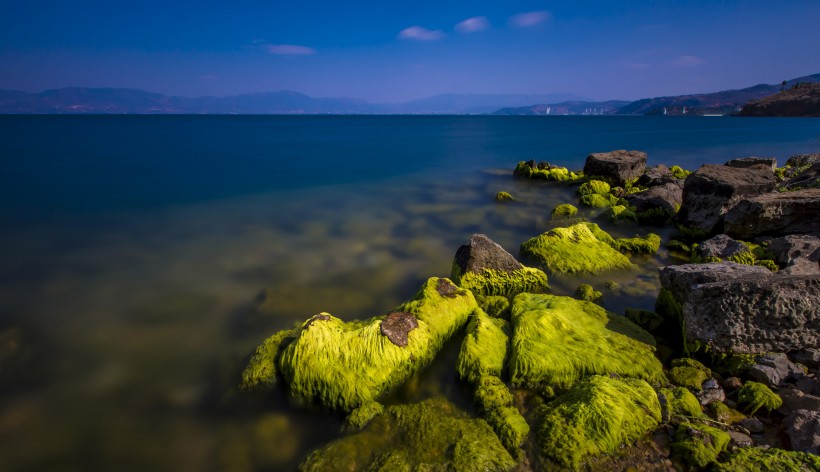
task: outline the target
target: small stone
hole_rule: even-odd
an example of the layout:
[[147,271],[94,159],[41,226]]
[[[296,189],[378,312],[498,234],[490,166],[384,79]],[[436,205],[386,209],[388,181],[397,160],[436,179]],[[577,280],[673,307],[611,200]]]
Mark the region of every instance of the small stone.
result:
[[753,434],[760,433],[764,431],[764,426],[761,420],[757,418],[753,417],[749,417],[739,421],[737,425],[745,429]]
[[449,298],[454,298],[462,293],[453,283],[446,279],[443,278],[438,280],[436,289],[440,295],[445,296]]
[[807,410],[820,411],[820,397],[812,395],[808,395],[795,388],[783,388],[778,393],[783,402],[782,406],[777,410],[783,414],[787,415],[796,410]]
[[702,384],[702,388],[705,390],[720,389],[720,387],[717,381],[713,377]]
[[[723,402],[726,398],[725,393],[722,388],[718,386],[717,388],[708,389],[704,388],[702,391],[697,393],[696,395],[702,406],[706,406],[714,402]],[[715,384],[717,387],[717,383],[715,380]],[[705,384],[709,382],[709,381],[703,383]]]
[[736,390],[742,387],[742,382],[740,378],[736,377],[728,377],[724,382],[723,386],[728,390]]
[[743,433],[729,430],[728,433],[731,439],[731,443],[730,444],[734,447],[749,447],[754,445],[754,442],[751,437]]
[[394,344],[400,347],[405,347],[408,343],[408,338],[409,332],[418,327],[418,322],[416,318],[413,314],[405,312],[395,312],[389,314],[381,323],[380,330],[381,334],[387,337]]

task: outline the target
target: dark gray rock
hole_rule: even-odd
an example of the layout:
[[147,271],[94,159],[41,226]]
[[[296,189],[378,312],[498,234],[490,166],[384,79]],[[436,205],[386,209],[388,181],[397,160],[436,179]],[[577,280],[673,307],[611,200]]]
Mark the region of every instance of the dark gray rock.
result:
[[508,272],[512,272],[523,267],[512,255],[484,234],[474,234],[471,238],[468,244],[460,246],[455,255],[455,263],[460,269],[462,273],[472,272],[479,273],[486,269]]
[[736,424],[741,427],[753,434],[760,433],[764,431],[764,426],[761,420],[757,418],[753,417],[749,417],[741,420]]
[[820,187],[820,163],[816,163],[807,169],[797,173],[788,180],[782,184],[782,188],[789,190],[795,190],[803,188],[816,188]]
[[797,451],[805,452],[815,454],[820,454],[820,411],[802,410],[797,410],[788,415],[784,420],[785,430],[791,441],[792,448]]
[[795,167],[809,167],[817,163],[820,163],[820,153],[815,153],[813,154],[806,154],[794,155],[789,158],[786,163],[786,166]]
[[749,369],[749,377],[753,380],[765,384],[770,387],[776,387],[787,380],[795,380],[803,376],[804,372],[788,359],[787,355],[782,353],[773,353],[761,355],[756,358],[756,364]]
[[671,173],[668,167],[662,164],[661,164],[654,167],[646,168],[643,174],[637,180],[636,184],[642,187],[653,187],[663,185],[669,183],[680,182],[680,186],[682,189],[682,181],[675,178]]
[[624,186],[627,180],[639,178],[644,171],[646,163],[647,157],[646,153],[639,151],[616,150],[610,152],[590,154],[587,158],[584,167],[583,172],[585,176],[599,177],[617,186]]
[[774,174],[767,168],[760,166],[745,168],[739,168],[717,165],[704,165],[685,180],[682,198],[682,205],[676,219],[679,224],[688,229],[708,235],[722,232],[724,215],[736,203],[746,197],[756,196],[770,192],[775,188]]
[[401,347],[406,347],[408,343],[408,336],[411,331],[419,326],[416,318],[413,314],[405,312],[395,312],[387,315],[385,319],[381,322],[380,330],[381,334],[385,336],[394,344]]
[[658,186],[654,186],[645,191],[627,195],[625,197],[630,206],[634,206],[639,217],[646,212],[655,212],[659,210],[663,212],[661,215],[657,215],[657,219],[665,221],[674,216],[682,201],[682,194],[683,190],[680,181],[668,182]]
[[777,166],[777,159],[773,157],[766,158],[760,157],[748,157],[746,158],[738,158],[730,160],[723,165],[738,168],[749,168],[749,167],[762,165],[768,168],[773,172]]
[[775,260],[782,268],[781,272],[796,275],[803,275],[820,274],[820,238],[813,235],[789,235],[782,237],[773,239],[769,243],[768,249],[774,254]]
[[795,362],[800,363],[815,368],[820,367],[820,348],[812,347],[807,348],[795,351],[789,353],[789,357]]
[[740,239],[750,239],[760,235],[781,236],[792,234],[809,234],[820,235],[820,189],[806,189],[791,192],[773,193],[742,199],[727,212],[724,218],[724,227],[725,233]]
[[735,448],[744,447],[750,447],[754,445],[754,442],[750,436],[740,432],[730,430],[727,432],[731,438],[730,443],[731,447]]
[[784,403],[782,405],[778,410],[781,414],[786,415],[798,410],[807,410],[820,411],[820,397],[813,395],[806,394],[798,389],[789,386],[778,391],[778,393]]
[[662,287],[669,290],[678,302],[682,304],[688,300],[692,290],[696,285],[733,279],[747,276],[766,277],[772,275],[772,272],[764,267],[746,265],[726,261],[718,263],[696,264],[683,264],[663,267],[658,270]]
[[711,257],[715,257],[723,259],[744,253],[751,252],[747,246],[737,241],[726,235],[722,234],[713,237],[699,244],[696,251],[698,255],[705,259]]
[[702,390],[696,394],[697,397],[701,405],[706,406],[712,403],[723,402],[726,398],[724,390],[719,385],[715,379],[710,379],[702,384]]
[[806,377],[804,376],[795,382],[795,388],[806,394],[812,395],[816,395],[819,390],[820,392],[820,383],[816,378]]

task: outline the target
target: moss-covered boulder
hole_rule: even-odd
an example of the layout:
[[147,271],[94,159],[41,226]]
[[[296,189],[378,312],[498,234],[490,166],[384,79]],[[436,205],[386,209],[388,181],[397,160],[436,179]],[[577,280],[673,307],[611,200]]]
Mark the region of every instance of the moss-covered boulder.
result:
[[602,235],[610,236],[596,225],[591,223],[580,223],[566,228],[555,228],[523,243],[521,247],[521,253],[553,273],[594,273],[611,270],[622,269],[626,270],[631,269],[632,265],[628,258],[600,238],[607,239]]
[[452,267],[451,279],[460,287],[470,290],[477,295],[494,295],[513,296],[522,292],[543,292],[549,290],[547,275],[541,270],[524,266],[499,245],[483,234],[474,234],[468,243],[459,247],[456,253]]
[[578,214],[578,209],[574,205],[568,204],[560,204],[553,209],[550,216],[552,220],[556,220],[570,218],[574,217]]
[[595,290],[591,285],[587,284],[580,284],[576,290],[574,295],[577,299],[586,301],[595,302],[602,298],[603,295],[602,292]]
[[655,357],[652,336],[622,316],[613,314],[593,303],[562,296],[527,294],[521,294],[514,299],[511,314],[513,334],[508,365],[513,384],[531,387],[550,386],[567,388],[585,376],[595,374],[612,374],[643,379],[653,383],[666,382],[660,361]]
[[664,421],[667,422],[673,417],[677,416],[690,417],[701,417],[703,414],[699,400],[687,389],[681,387],[663,388],[657,391],[660,402]]
[[478,308],[471,292],[457,288],[448,279],[430,278],[414,299],[405,303],[390,315],[375,317],[365,321],[346,322],[326,313],[312,317],[295,330],[278,333],[260,346],[243,374],[245,386],[270,385],[280,378],[286,383],[293,398],[306,402],[317,401],[330,408],[348,411],[377,398],[396,387],[430,362],[446,340],[465,324],[470,314]]
[[668,374],[670,381],[676,385],[684,387],[694,391],[701,391],[703,382],[711,378],[711,370],[695,359],[687,358],[673,360]]
[[505,191],[498,191],[495,197],[495,201],[504,203],[506,202],[510,202],[515,201],[515,198],[509,193]]
[[615,452],[622,444],[631,442],[657,427],[661,418],[660,406],[655,391],[645,381],[634,379],[620,379],[607,376],[593,376],[586,379],[550,403],[538,408],[535,413],[536,421],[535,432],[536,446],[544,461],[544,470],[555,470],[556,466],[577,470],[585,458],[598,454]]
[[771,448],[765,449],[754,447],[738,448],[728,459],[720,463],[714,464],[713,469],[716,472],[811,472],[820,471],[820,456],[807,453]]
[[779,395],[775,393],[764,384],[752,381],[747,381],[738,392],[738,404],[742,410],[752,415],[762,408],[770,412],[779,408],[782,406],[782,400]]
[[728,434],[721,430],[708,426],[689,423],[680,423],[676,431],[672,451],[677,456],[692,467],[703,468],[714,462],[720,453],[726,450],[731,438]]
[[399,471],[432,470],[475,471],[507,471],[517,463],[503,446],[489,425],[483,420],[470,418],[467,414],[440,397],[415,404],[390,406],[373,418],[361,432],[338,439],[310,454],[300,466],[300,471],[355,470]]
[[575,180],[581,178],[583,174],[570,171],[564,167],[551,165],[545,162],[537,163],[530,161],[520,161],[517,165],[513,173],[517,177],[540,180],[555,181],[564,181]]

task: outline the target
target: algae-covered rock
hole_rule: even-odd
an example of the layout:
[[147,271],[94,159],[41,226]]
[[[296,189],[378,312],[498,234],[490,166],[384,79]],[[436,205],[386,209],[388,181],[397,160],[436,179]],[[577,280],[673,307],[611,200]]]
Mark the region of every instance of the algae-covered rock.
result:
[[632,265],[628,258],[601,239],[610,236],[596,225],[591,223],[581,223],[565,228],[555,228],[523,243],[521,247],[521,253],[526,257],[530,258],[554,273],[593,273],[610,270],[621,269],[631,269]]
[[703,414],[699,400],[687,389],[683,387],[677,387],[673,388],[663,388],[658,391],[658,395],[663,415],[664,422],[668,422],[670,418],[674,416],[695,417],[699,417]]
[[452,268],[452,280],[461,287],[469,290],[478,295],[496,295],[513,296],[522,292],[543,292],[549,289],[547,276],[542,270],[523,266],[515,258],[487,236],[482,234],[474,234],[468,243],[459,247],[456,253]]
[[502,319],[489,317],[483,310],[477,309],[473,314],[467,328],[467,333],[462,343],[457,362],[457,371],[460,377],[471,382],[477,382],[480,377],[486,375],[500,377],[505,364],[509,338],[506,332],[508,323]]
[[[287,383],[292,397],[300,401],[318,401],[330,408],[348,411],[377,398],[399,385],[430,362],[446,340],[465,324],[470,314],[478,308],[472,294],[455,286],[448,279],[430,278],[415,298],[395,310],[399,315],[372,318],[365,321],[346,322],[325,313],[312,317],[295,330],[277,333],[260,347],[243,375],[245,386],[272,384],[278,377]],[[383,329],[382,324],[391,319],[394,326],[387,330]]]
[[789,451],[773,448],[764,449],[754,447],[738,448],[725,462],[714,464],[713,468],[714,472],[813,472],[820,471],[820,456],[801,452]]
[[489,471],[507,471],[517,463],[504,448],[494,432],[484,420],[470,418],[467,414],[440,397],[415,404],[390,406],[385,408],[383,413],[373,418],[363,431],[335,440],[309,455],[300,466],[301,471],[353,470],[412,471],[418,470]]
[[520,161],[517,165],[514,171],[514,176],[539,180],[556,181],[564,181],[579,179],[583,174],[573,172],[564,167],[552,166],[545,163],[537,164],[533,161]]
[[597,180],[591,180],[584,183],[580,186],[578,190],[578,194],[582,196],[587,195],[591,195],[595,194],[605,196],[609,196],[611,189],[610,185],[606,182]]
[[603,296],[602,292],[594,290],[592,286],[588,284],[582,284],[578,286],[575,292],[575,298],[586,301],[594,302],[598,300]]
[[521,294],[514,299],[511,314],[513,335],[508,366],[513,384],[534,387],[543,385],[567,388],[585,376],[595,374],[615,374],[643,379],[654,383],[665,382],[661,364],[654,355],[653,337],[623,317],[608,312],[595,304],[567,297],[547,295]]
[[645,381],[634,379],[620,379],[607,376],[592,376],[581,382],[549,404],[539,407],[536,411],[536,445],[543,458],[549,461],[543,469],[555,469],[547,464],[556,462],[560,467],[578,470],[584,458],[597,454],[614,452],[624,443],[630,443],[658,426],[661,418],[660,406],[654,390]]
[[507,297],[498,295],[489,295],[485,296],[479,295],[475,297],[478,304],[481,309],[490,316],[498,318],[507,317],[509,316],[510,301]]
[[574,205],[568,204],[560,204],[552,210],[551,215],[551,219],[555,220],[574,217],[578,213],[578,209]]
[[509,193],[505,191],[500,191],[495,195],[495,200],[498,202],[510,202],[515,201],[515,198]]
[[694,391],[701,391],[703,383],[711,378],[711,371],[701,363],[694,359],[689,358],[673,359],[668,375],[671,382],[677,385],[688,388]]
[[742,408],[743,411],[753,414],[761,408],[765,409],[769,412],[778,408],[782,405],[782,399],[765,385],[761,383],[751,381],[747,381],[738,392],[738,403]]
[[672,446],[672,451],[692,467],[702,468],[715,461],[718,455],[726,449],[731,439],[727,433],[715,428],[703,425],[697,425],[690,423],[681,423],[678,427],[675,434],[675,441]]
[[376,415],[380,414],[384,411],[384,407],[381,403],[374,401],[368,401],[351,412],[345,420],[344,429],[348,431],[358,431],[364,428]]

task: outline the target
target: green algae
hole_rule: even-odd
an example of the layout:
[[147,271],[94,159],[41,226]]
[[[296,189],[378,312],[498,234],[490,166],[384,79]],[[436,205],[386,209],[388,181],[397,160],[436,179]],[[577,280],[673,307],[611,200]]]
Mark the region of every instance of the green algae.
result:
[[667,374],[671,382],[679,386],[685,387],[694,391],[701,391],[703,382],[709,380],[712,375],[711,370],[698,361],[690,358],[684,358],[680,359],[676,359],[671,362],[671,368]]
[[472,291],[475,295],[498,295],[510,297],[523,292],[544,292],[550,289],[547,275],[539,269],[528,267],[524,267],[509,272],[505,271],[484,268],[479,272],[462,272],[458,264],[453,262],[451,278],[459,287]]
[[384,412],[374,417],[362,431],[331,442],[308,456],[300,467],[301,471],[348,470],[413,471],[417,470],[488,471],[506,471],[515,466],[516,462],[503,446],[494,432],[484,420],[472,418],[442,398],[434,398],[416,404],[385,407]]
[[654,254],[660,249],[661,237],[655,233],[651,233],[645,237],[623,238],[616,238],[612,244],[613,248],[623,253]]
[[491,317],[500,318],[508,318],[509,316],[510,301],[507,297],[498,295],[489,295],[485,296],[481,295],[476,295],[475,298],[480,308]]
[[610,194],[611,189],[610,185],[606,182],[598,180],[591,180],[582,184],[581,184],[578,190],[578,194],[583,196],[586,195],[591,195],[595,194],[599,195],[606,196]]
[[567,388],[585,376],[595,374],[615,374],[643,379],[655,383],[665,382],[661,364],[654,355],[653,337],[621,316],[613,314],[590,302],[580,301],[567,297],[548,295],[522,294],[514,298],[511,314],[513,334],[508,365],[513,385],[536,388],[542,385]]
[[551,219],[555,220],[574,217],[578,213],[578,209],[574,205],[568,204],[560,204],[553,209],[551,213]]
[[528,162],[520,161],[517,165],[514,171],[514,176],[540,180],[555,181],[563,181],[576,180],[582,177],[583,174],[570,171],[566,168],[562,167],[543,168],[533,167]]
[[513,396],[505,383],[498,376],[486,375],[479,378],[475,385],[474,398],[484,418],[493,429],[506,449],[514,456],[521,457],[524,453],[520,448],[526,439],[530,431],[528,423],[513,404]]
[[587,301],[594,302],[602,298],[603,295],[602,292],[594,290],[592,286],[588,284],[580,284],[576,290],[574,295],[576,299]]
[[376,415],[380,414],[384,411],[384,407],[381,403],[374,401],[368,401],[352,411],[345,419],[344,429],[347,431],[358,431],[364,428]]
[[256,350],[242,374],[242,379],[241,388],[249,390],[266,390],[271,388],[277,383],[278,379],[276,367],[276,360],[279,354],[281,347],[293,340],[296,336],[296,330],[283,330],[266,339]]
[[671,174],[674,178],[682,180],[686,179],[692,172],[684,169],[679,166],[675,165],[669,169]]
[[615,205],[610,208],[609,212],[609,216],[612,221],[621,222],[638,222],[638,216],[631,207],[623,205]]
[[628,258],[600,238],[615,240],[594,223],[580,223],[566,228],[556,228],[524,242],[521,246],[521,252],[523,256],[530,258],[553,273],[595,273],[603,271],[621,269],[629,269],[633,267]]
[[504,368],[507,354],[509,338],[508,333],[508,324],[504,319],[490,317],[482,310],[478,309],[472,314],[471,319],[467,327],[467,333],[462,343],[457,362],[456,369],[460,377],[473,383],[477,382],[482,376],[490,375],[500,377]]
[[782,406],[782,400],[779,395],[775,393],[764,384],[752,381],[746,381],[738,392],[738,405],[741,406],[742,410],[747,412],[751,415],[755,414],[761,407],[770,412]]
[[495,195],[495,200],[498,202],[510,202],[515,201],[515,198],[509,193],[505,191],[500,191]]
[[713,465],[714,472],[820,472],[820,456],[808,453],[771,448],[764,449],[755,447],[738,448],[726,461]]
[[660,406],[654,390],[645,381],[634,379],[620,379],[607,376],[592,376],[580,382],[574,387],[550,403],[536,409],[536,445],[543,458],[564,468],[578,470],[585,458],[598,454],[615,452],[623,443],[630,443],[657,427],[661,418]]
[[658,391],[659,396],[663,395],[666,401],[666,406],[670,416],[680,416],[694,418],[703,416],[703,414],[700,403],[696,397],[687,389],[683,387],[677,387],[673,388],[663,388]]
[[681,423],[678,427],[675,434],[675,441],[672,445],[672,452],[692,467],[703,468],[716,461],[718,455],[726,449],[731,439],[729,435],[723,431],[709,426],[686,423]]

